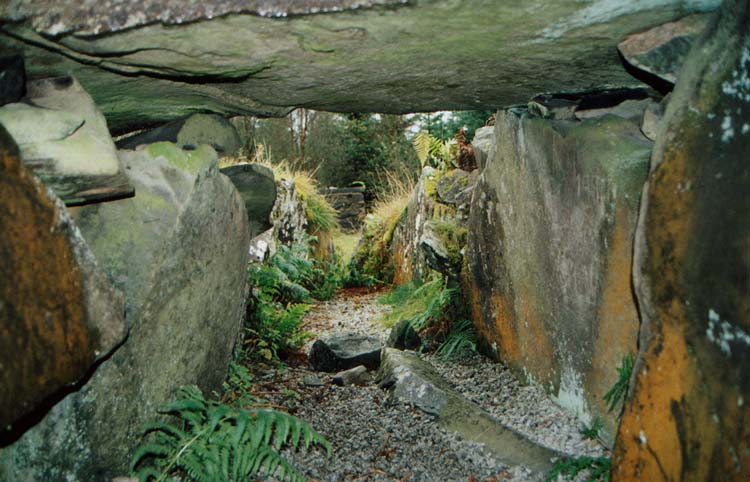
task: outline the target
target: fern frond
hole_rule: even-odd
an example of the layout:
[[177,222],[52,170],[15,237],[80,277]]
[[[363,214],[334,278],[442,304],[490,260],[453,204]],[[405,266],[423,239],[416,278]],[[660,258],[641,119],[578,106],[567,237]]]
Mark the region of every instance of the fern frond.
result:
[[133,455],[130,469],[134,470],[136,466],[140,463],[142,459],[149,457],[156,458],[165,458],[169,456],[171,452],[171,448],[160,444],[151,443],[147,444],[143,444],[137,447]]
[[419,131],[414,138],[413,143],[418,158],[423,168],[426,164],[426,162],[431,153],[432,140],[432,136],[425,131]]

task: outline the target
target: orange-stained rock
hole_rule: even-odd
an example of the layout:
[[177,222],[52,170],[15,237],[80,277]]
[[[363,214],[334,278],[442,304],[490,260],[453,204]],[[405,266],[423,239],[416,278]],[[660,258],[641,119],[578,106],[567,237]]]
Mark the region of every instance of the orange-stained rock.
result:
[[32,410],[57,391],[82,379],[95,362],[107,354],[121,342],[127,333],[122,299],[98,267],[88,247],[61,201],[21,164],[17,147],[4,128],[0,126],[0,427],[4,428]]
[[640,359],[636,365],[635,386],[624,412],[615,447],[613,481],[750,481],[750,283],[750,30],[750,1],[730,0],[688,56],[669,103],[654,150],[649,187],[644,194],[636,244],[635,286],[643,318]]
[[472,305],[473,319],[487,346],[520,375],[545,387],[564,406],[587,422],[598,416],[605,422],[604,438],[613,441],[617,420],[601,400],[617,378],[617,368],[625,354],[636,352],[639,319],[631,286],[632,242],[641,190],[647,174],[652,143],[641,134],[637,121],[606,114],[580,122],[537,118],[520,108],[497,112],[493,145],[472,198],[465,266],[461,285]]

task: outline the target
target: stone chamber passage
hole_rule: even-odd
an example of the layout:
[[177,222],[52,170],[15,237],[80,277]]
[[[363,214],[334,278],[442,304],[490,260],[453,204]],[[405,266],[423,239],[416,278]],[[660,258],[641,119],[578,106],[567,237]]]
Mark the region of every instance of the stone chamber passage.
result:
[[19,0],[0,4],[0,482],[459,481],[750,481],[750,39],[750,0],[523,0],[512,2],[433,0],[284,0],[55,2]]

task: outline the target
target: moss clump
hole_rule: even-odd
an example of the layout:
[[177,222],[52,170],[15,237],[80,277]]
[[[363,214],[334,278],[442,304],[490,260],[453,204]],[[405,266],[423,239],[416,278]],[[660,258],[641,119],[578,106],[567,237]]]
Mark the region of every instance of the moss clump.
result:
[[450,258],[456,265],[460,265],[461,259],[461,249],[465,246],[467,237],[468,231],[465,227],[458,226],[454,221],[444,220],[434,220],[430,222],[430,227],[440,240],[447,250]]
[[211,166],[211,164],[217,162],[217,154],[209,145],[201,145],[192,151],[183,150],[173,143],[169,142],[159,142],[148,145],[147,151],[151,157],[163,157],[167,162],[176,167],[196,175],[202,170]]

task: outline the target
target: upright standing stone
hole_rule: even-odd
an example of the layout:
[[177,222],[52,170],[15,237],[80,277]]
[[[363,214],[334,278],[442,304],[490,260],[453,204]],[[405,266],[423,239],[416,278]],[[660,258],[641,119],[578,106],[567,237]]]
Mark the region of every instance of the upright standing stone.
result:
[[536,382],[556,396],[559,403],[588,423],[598,416],[604,421],[603,437],[612,443],[616,429],[616,419],[607,409],[602,397],[617,379],[617,369],[624,355],[637,349],[639,318],[631,287],[632,241],[637,221],[639,197],[648,172],[648,161],[652,144],[641,134],[637,120],[608,115],[579,122],[530,117],[524,110],[512,109],[497,113],[495,131],[496,144],[480,176],[472,201],[463,285],[476,325],[488,346],[519,375]]
[[26,432],[15,444],[0,450],[0,480],[19,482],[46,481],[103,481],[127,472],[132,451],[140,439],[143,424],[157,417],[157,407],[171,400],[179,386],[196,384],[207,394],[220,389],[239,332],[245,306],[248,235],[247,218],[242,199],[228,178],[218,172],[216,152],[207,145],[193,151],[184,151],[170,143],[156,143],[137,151],[121,151],[121,159],[138,191],[136,198],[78,208],[76,215],[83,234],[102,267],[125,296],[130,335],[112,357],[102,363],[85,386],[61,400],[40,423]]
[[750,249],[750,28],[750,1],[744,0],[726,1],[720,15],[689,54],[670,100],[654,150],[648,188],[643,197],[636,246],[635,283],[642,319],[640,359],[635,367],[634,389],[624,412],[614,452],[614,481],[750,481]]
[[126,334],[122,296],[116,292],[94,259],[86,243],[61,202],[32,174],[22,165],[17,148],[6,131],[0,125],[0,429],[4,429],[57,391],[80,380],[97,360],[105,356],[122,341]]

